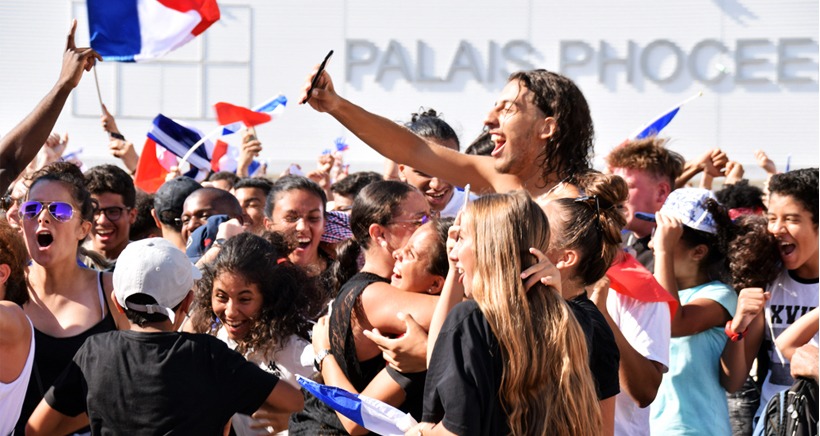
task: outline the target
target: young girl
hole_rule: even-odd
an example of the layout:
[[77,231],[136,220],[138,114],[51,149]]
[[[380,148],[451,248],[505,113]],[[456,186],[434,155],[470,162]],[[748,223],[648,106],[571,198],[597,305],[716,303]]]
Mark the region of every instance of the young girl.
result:
[[34,326],[36,347],[34,363],[22,412],[16,430],[22,435],[24,424],[47,390],[61,373],[88,336],[116,329],[118,322],[127,323],[123,315],[109,309],[110,292],[113,288],[111,274],[83,268],[77,261],[79,245],[89,233],[95,206],[85,185],[85,180],[79,168],[71,163],[59,162],[50,165],[35,173],[25,200],[19,207],[20,221],[26,245],[32,262],[28,270],[29,301],[22,307]]
[[[229,239],[220,249],[214,262],[205,265],[202,278],[197,284],[194,314],[192,320],[195,331],[215,335],[256,364],[297,388],[296,375],[311,377],[313,369],[308,339],[309,321],[316,315],[309,312],[311,301],[319,297],[319,291],[303,270],[287,259],[288,250],[283,237],[278,234],[268,234],[270,241],[250,233],[242,233]],[[244,415],[236,415],[231,422],[238,436],[258,434],[250,425],[269,426],[278,431],[287,430],[287,417],[269,417],[255,421]]]
[[7,221],[0,219],[0,359],[3,363],[0,367],[0,427],[0,434],[5,435],[12,433],[21,409],[33,363],[35,346],[33,327],[20,306],[28,300],[25,278],[26,253],[24,244],[17,230],[11,227]]
[[546,217],[538,205],[521,191],[507,194],[492,194],[481,197],[468,205],[453,233],[457,240],[450,257],[453,262],[436,313],[436,318],[460,297],[453,298],[453,289],[449,284],[456,279],[463,284],[465,295],[473,300],[456,304],[448,313],[435,341],[426,380],[423,422],[407,434],[429,434],[491,435],[504,434],[598,435],[601,431],[601,416],[590,371],[584,334],[568,306],[554,288],[539,284],[526,288],[520,272],[537,262],[529,247],[547,252],[550,232]]
[[[734,314],[737,303],[737,293],[726,282],[726,243],[729,239],[730,223],[728,216],[708,189],[684,188],[673,191],[655,217],[658,224],[651,245],[655,254],[655,276],[660,284],[681,303],[672,320],[669,372],[664,376],[655,401],[651,405],[650,427],[653,433],[674,434],[701,434],[730,435],[731,431],[724,388],[739,387],[748,373],[721,357],[727,341],[724,327]],[[738,362],[745,364],[741,357]]]
[[[412,390],[398,384],[404,382],[397,373],[389,374],[385,370],[385,361],[378,346],[364,335],[363,331],[375,328],[386,334],[396,335],[405,333],[405,322],[397,318],[397,312],[409,313],[423,328],[428,328],[437,297],[427,294],[439,292],[434,281],[426,282],[414,292],[406,292],[391,286],[389,282],[395,266],[394,252],[405,245],[417,229],[428,221],[430,212],[428,204],[418,190],[405,183],[392,181],[370,183],[354,200],[350,221],[354,239],[339,248],[337,276],[339,283],[344,283],[334,301],[327,325],[320,321],[319,328],[314,328],[314,343],[317,367],[324,377],[326,383],[381,399],[397,406],[412,409],[412,404],[421,404],[421,395],[413,399]],[[307,434],[344,434],[364,431],[350,420],[340,418],[309,396],[303,414],[295,414],[290,427],[292,432]],[[359,272],[358,259],[361,252],[364,256],[364,264]],[[402,280],[410,274],[400,273]]]

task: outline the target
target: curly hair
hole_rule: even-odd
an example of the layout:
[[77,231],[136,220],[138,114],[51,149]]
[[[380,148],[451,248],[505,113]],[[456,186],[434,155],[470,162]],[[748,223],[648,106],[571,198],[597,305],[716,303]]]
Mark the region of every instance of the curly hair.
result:
[[281,234],[271,233],[261,237],[245,232],[229,239],[221,249],[214,261],[204,267],[202,279],[198,281],[195,291],[194,314],[191,320],[196,331],[216,335],[220,321],[213,310],[212,297],[214,282],[221,274],[228,273],[243,277],[246,281],[257,285],[263,297],[263,303],[259,313],[254,319],[248,336],[239,341],[237,352],[274,352],[280,350],[293,334],[306,339],[311,327],[309,321],[315,317],[315,301],[319,301],[320,292],[313,279],[309,278],[303,269],[287,260],[287,243]]
[[6,220],[0,220],[0,264],[7,264],[10,268],[10,273],[5,285],[5,299],[13,302],[21,306],[27,302],[29,298],[25,273],[27,257],[27,253],[25,245],[19,232],[13,228]]
[[760,287],[764,288],[776,278],[782,267],[776,239],[767,229],[768,221],[765,216],[755,215],[745,215],[738,218],[735,222],[735,237],[728,245],[728,260],[733,286],[738,292],[743,288],[754,287]]
[[536,163],[542,170],[542,180],[546,182],[555,175],[561,179],[585,172],[591,167],[591,160],[594,149],[594,126],[587,102],[583,94],[574,82],[565,76],[542,69],[516,72],[510,75],[507,81],[516,81],[532,92],[535,105],[548,117],[553,117],[556,121],[556,131],[548,140],[540,154]]
[[669,139],[653,137],[643,139],[631,140],[613,150],[606,158],[608,168],[620,168],[640,170],[647,172],[655,177],[669,182],[670,188],[674,189],[676,179],[682,174],[685,162],[683,156],[665,147]]
[[768,187],[770,195],[775,194],[782,196],[790,196],[802,204],[805,209],[811,213],[814,225],[818,226],[818,168],[806,168],[773,175],[769,181]]
[[721,190],[714,193],[719,202],[728,209],[743,208],[759,208],[766,211],[765,205],[763,202],[763,191],[759,188],[749,184],[749,181],[744,179],[734,184],[725,185]]

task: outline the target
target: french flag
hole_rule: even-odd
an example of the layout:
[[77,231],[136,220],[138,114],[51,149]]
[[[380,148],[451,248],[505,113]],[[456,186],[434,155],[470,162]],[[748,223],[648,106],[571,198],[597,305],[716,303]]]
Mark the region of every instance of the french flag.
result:
[[266,123],[274,119],[283,112],[287,104],[287,98],[283,95],[279,95],[269,99],[252,109],[250,109],[224,102],[219,102],[214,105],[218,123],[223,126],[222,136],[232,134],[240,130],[243,126],[250,127]]
[[[171,166],[176,166],[179,158],[183,157],[192,146],[202,139],[202,133],[193,127],[183,125],[159,113],[153,120],[151,129],[147,134],[147,139],[139,160],[137,172],[135,176],[135,184],[147,192],[154,192],[161,185]],[[205,141],[202,147],[197,148],[188,159],[191,169],[184,174],[198,181],[204,180],[210,172],[219,168],[213,164],[218,163],[228,153],[228,145],[221,141]]]
[[352,393],[340,388],[324,385],[298,375],[297,380],[302,387],[330,407],[369,431],[386,436],[403,436],[405,432],[418,423],[412,416],[381,401],[362,395]]
[[87,0],[90,42],[92,47],[107,61],[136,62],[158,58],[180,47],[199,35],[220,18],[220,13],[216,0]]
[[679,305],[677,300],[657,282],[652,273],[641,264],[629,253],[621,252],[611,267],[607,270],[606,275],[610,280],[610,288],[621,294],[643,302],[664,302],[668,304],[672,319]]

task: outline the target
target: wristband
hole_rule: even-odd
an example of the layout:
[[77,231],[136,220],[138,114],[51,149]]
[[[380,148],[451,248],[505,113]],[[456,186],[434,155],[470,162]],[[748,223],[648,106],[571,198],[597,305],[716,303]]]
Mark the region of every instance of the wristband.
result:
[[125,138],[122,134],[114,132],[108,132],[110,137],[120,140],[125,140]]
[[724,330],[725,333],[729,338],[732,342],[737,342],[743,339],[748,331],[748,327],[742,332],[736,333],[731,330],[731,326],[732,320],[728,320],[726,324]]
[[322,361],[332,352],[328,349],[324,349],[317,353],[314,359],[314,366],[316,370],[320,373],[321,373],[322,369]]

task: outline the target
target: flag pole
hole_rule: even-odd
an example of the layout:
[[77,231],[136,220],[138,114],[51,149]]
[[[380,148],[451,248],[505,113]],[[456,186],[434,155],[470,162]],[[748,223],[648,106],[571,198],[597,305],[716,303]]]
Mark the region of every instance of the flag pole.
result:
[[[98,78],[96,67],[96,62],[93,67],[94,76],[96,88],[97,95],[101,110],[102,112],[103,107],[103,103],[101,97],[101,93]],[[104,116],[104,111],[103,114]]]
[[665,111],[660,114],[656,117],[652,119],[652,121],[638,129],[630,135],[629,134],[628,138],[633,138],[642,132],[648,127],[650,126],[657,120],[663,116],[676,109],[681,107],[686,104],[702,96],[704,91],[699,91],[699,92]]
[[181,159],[176,167],[181,168],[183,164],[185,164],[192,154],[203,144],[208,140],[219,135],[224,127],[220,126],[205,135],[188,150]]

